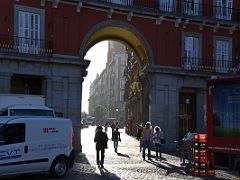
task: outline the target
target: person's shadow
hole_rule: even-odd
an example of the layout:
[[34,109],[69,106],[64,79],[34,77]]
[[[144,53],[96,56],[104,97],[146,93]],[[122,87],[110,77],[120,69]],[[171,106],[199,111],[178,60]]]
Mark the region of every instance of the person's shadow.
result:
[[117,154],[117,155],[123,157],[130,158],[130,156],[126,154],[118,153]]
[[102,176],[105,180],[105,177],[107,179],[116,180],[120,180],[120,177],[119,177],[114,174],[110,172],[104,167],[103,168],[99,166],[98,165],[99,172],[100,170],[101,178]]

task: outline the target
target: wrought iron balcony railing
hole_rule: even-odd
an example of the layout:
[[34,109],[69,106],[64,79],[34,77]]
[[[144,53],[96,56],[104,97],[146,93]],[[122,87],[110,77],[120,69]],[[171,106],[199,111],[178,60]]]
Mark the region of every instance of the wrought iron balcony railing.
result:
[[195,71],[208,71],[222,73],[230,73],[239,71],[239,69],[238,65],[233,63],[232,61],[226,60],[207,59],[196,58],[188,57],[182,57],[181,62],[181,66],[184,70]]
[[40,39],[36,39],[26,38],[14,36],[4,35],[0,35],[0,52],[9,53],[24,54],[28,54],[42,56],[51,56],[52,54],[52,43],[53,42]]
[[233,8],[231,4],[220,6],[213,5],[201,3],[194,3],[193,1],[185,0],[82,0],[83,2],[88,3],[102,4],[120,7],[138,9],[143,10],[149,13],[149,12],[156,13],[164,13],[164,15],[169,14],[187,17],[187,16],[191,17],[196,16],[194,17],[213,19],[211,20],[230,21],[236,21],[240,20],[240,9],[237,9]]

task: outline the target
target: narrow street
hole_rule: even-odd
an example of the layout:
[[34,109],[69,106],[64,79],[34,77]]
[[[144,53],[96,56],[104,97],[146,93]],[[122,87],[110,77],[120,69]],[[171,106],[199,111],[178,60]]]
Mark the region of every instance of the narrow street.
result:
[[[139,149],[139,142],[134,138],[125,134],[124,130],[120,128],[121,136],[121,140],[122,140],[119,144],[118,154],[114,153],[113,144],[111,140],[109,140],[108,145],[108,149],[106,150],[104,168],[100,169],[96,164],[95,149],[94,136],[94,132],[96,127],[90,125],[90,127],[82,129],[82,140],[83,152],[76,157],[76,161],[73,169],[70,169],[64,180],[116,180],[120,179],[125,180],[157,180],[162,179],[166,180],[193,179],[212,179],[225,180],[223,179],[235,180],[239,179],[237,172],[229,171],[224,171],[220,170],[216,171],[216,178],[197,177],[186,175],[184,171],[183,167],[181,167],[179,158],[171,155],[163,154],[163,161],[155,160],[154,156],[151,161],[143,161]],[[42,179],[47,180],[53,179],[47,174],[37,174],[21,177],[21,176],[6,178],[6,179],[10,180],[16,179],[23,180],[21,179],[38,180]],[[112,129],[108,128],[108,137],[111,138],[111,130]],[[154,155],[154,152],[151,153]]]

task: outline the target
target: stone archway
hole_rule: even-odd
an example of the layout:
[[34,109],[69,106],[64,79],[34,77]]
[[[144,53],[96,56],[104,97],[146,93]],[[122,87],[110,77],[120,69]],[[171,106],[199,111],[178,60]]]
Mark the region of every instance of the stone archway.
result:
[[121,41],[125,43],[131,47],[134,50],[141,61],[144,61],[149,65],[153,64],[153,54],[149,44],[142,34],[137,30],[137,28],[130,24],[117,20],[108,20],[100,23],[94,26],[85,36],[81,44],[80,49],[80,59],[84,59],[84,57],[88,50],[100,41],[112,39]]
[[[146,105],[143,104],[147,98],[147,105],[148,103],[148,82],[146,82],[148,78],[148,66],[153,65],[153,54],[149,44],[142,34],[132,25],[121,21],[115,20],[107,20],[96,25],[88,31],[83,40],[80,49],[80,59],[84,59],[85,55],[89,49],[99,42],[105,40],[115,40],[120,41],[128,45],[135,53],[139,60],[142,65],[146,67],[144,69],[144,73],[136,78],[134,83],[142,83],[143,90],[137,92],[135,97],[132,98],[130,103],[132,106],[133,100],[135,104],[137,98],[137,108],[138,110],[130,108],[135,114],[135,123],[139,123],[139,118],[147,119],[141,114],[145,113],[147,117],[149,112],[147,106],[147,110],[144,111],[140,108],[146,108]],[[135,132],[135,127],[134,130]]]

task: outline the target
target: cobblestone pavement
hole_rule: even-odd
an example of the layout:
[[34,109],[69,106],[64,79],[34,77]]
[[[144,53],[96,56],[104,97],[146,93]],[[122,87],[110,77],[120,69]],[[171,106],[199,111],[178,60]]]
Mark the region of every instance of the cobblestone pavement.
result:
[[[152,161],[143,161],[140,154],[139,149],[139,142],[135,139],[125,134],[122,129],[120,130],[122,142],[120,142],[118,150],[119,154],[116,154],[113,149],[113,144],[111,140],[108,143],[108,148],[105,154],[105,162],[103,170],[99,168],[96,164],[95,151],[95,144],[93,143],[95,127],[90,127],[82,130],[82,139],[83,153],[79,154],[76,159],[76,162],[73,169],[70,170],[64,180],[116,180],[120,179],[127,180],[157,180],[162,179],[167,180],[192,179],[196,180],[203,179],[219,179],[217,180],[229,179],[234,180],[239,179],[236,172],[232,171],[216,171],[216,178],[196,177],[184,174],[184,169],[185,168],[181,167],[179,158],[171,155],[163,154],[163,160],[159,161],[152,158]],[[51,179],[48,175],[44,174],[40,174],[38,175],[33,175],[25,177],[24,178],[20,177],[8,178],[9,179],[29,179],[33,180],[44,179]],[[111,131],[109,127],[108,133],[108,137],[111,138]]]
[[[72,173],[74,174],[73,177],[80,173],[83,175],[83,179],[110,179],[139,180],[137,179],[147,180],[154,179],[152,180],[164,179],[168,180],[173,179],[203,179],[203,178],[195,177],[184,174],[184,168],[180,165],[181,163],[178,157],[173,156],[165,154],[163,154],[164,161],[159,161],[152,158],[153,161],[143,161],[139,149],[139,143],[136,139],[125,134],[123,130],[120,129],[122,142],[120,142],[118,150],[119,154],[116,154],[113,149],[113,142],[109,140],[108,147],[105,154],[105,162],[104,169],[100,169],[96,166],[95,151],[95,145],[93,142],[95,126],[89,128],[83,129],[82,133],[82,137],[83,153],[77,161],[76,165]],[[215,178],[204,178],[205,179],[238,179],[236,172],[231,172],[217,171],[217,174]],[[109,127],[108,132],[108,137],[111,138],[111,130]],[[154,152],[151,153],[154,155]]]

